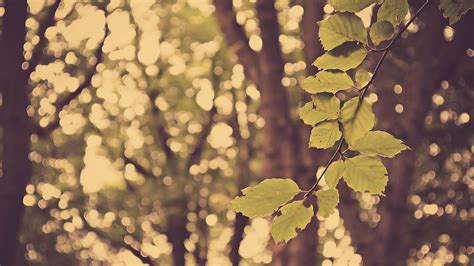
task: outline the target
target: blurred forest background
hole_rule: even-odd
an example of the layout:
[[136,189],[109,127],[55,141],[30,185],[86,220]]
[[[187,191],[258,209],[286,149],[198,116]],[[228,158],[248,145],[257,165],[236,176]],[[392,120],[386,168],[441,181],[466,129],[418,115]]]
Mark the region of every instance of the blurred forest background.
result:
[[[200,265],[417,265],[472,265],[474,261],[474,169],[472,165],[474,100],[474,13],[466,14],[454,27],[449,26],[434,2],[408,30],[390,54],[367,98],[374,103],[378,119],[376,127],[390,132],[407,143],[412,149],[387,162],[390,179],[386,197],[349,192],[341,182],[340,187],[344,192],[338,211],[325,220],[316,219],[295,239],[286,245],[276,246],[269,237],[269,221],[259,218],[250,220],[227,209],[226,205],[243,188],[269,177],[291,177],[307,190],[315,178],[314,173],[328,159],[328,154],[307,148],[309,129],[298,120],[297,111],[306,97],[298,82],[316,71],[311,64],[322,52],[317,35],[317,22],[333,9],[322,0],[113,0],[109,1],[39,0],[0,0],[1,35],[0,64],[2,164],[0,174],[0,265],[7,265]],[[359,13],[366,23],[370,23],[372,11],[371,6]],[[423,2],[410,0],[411,13]]]

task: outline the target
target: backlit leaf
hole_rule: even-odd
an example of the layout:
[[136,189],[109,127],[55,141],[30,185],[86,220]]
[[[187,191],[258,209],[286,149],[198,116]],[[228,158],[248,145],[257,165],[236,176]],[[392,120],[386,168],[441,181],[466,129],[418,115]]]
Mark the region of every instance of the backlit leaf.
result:
[[[313,206],[305,207],[302,200],[296,201],[282,207],[281,210],[281,215],[276,217],[273,221],[271,228],[271,234],[276,243],[286,243],[297,235],[297,230],[303,230],[311,220],[314,215]],[[258,205],[258,202],[254,203]]]
[[322,217],[326,218],[335,211],[336,208],[339,202],[339,194],[337,190],[333,188],[326,190],[320,190],[315,193],[317,197],[318,211],[318,215],[322,216]]
[[311,125],[313,126],[320,122],[328,120],[337,119],[339,115],[340,109],[340,103],[339,99],[332,94],[326,93],[320,93],[312,96],[312,101],[305,104],[299,111],[299,115],[305,124]]
[[371,39],[375,45],[379,44],[383,41],[387,40],[391,38],[394,32],[394,28],[392,24],[388,21],[382,20],[383,21],[378,21],[371,26],[370,31],[370,35]]
[[318,22],[319,28],[319,35],[322,45],[325,50],[331,50],[340,45],[346,42],[351,41],[356,41],[367,45],[367,33],[363,24],[361,18],[351,13],[338,13],[322,21]]
[[311,132],[309,143],[310,147],[321,148],[319,149],[324,149],[332,147],[335,143],[340,138],[342,134],[339,129],[338,121],[328,121],[319,124],[314,127]]
[[328,168],[324,176],[326,183],[330,188],[335,188],[342,177],[345,169],[345,166],[344,161],[340,160],[337,161],[332,163]]
[[439,8],[443,11],[443,15],[444,17],[449,19],[449,23],[452,24],[456,23],[461,17],[463,15],[469,11],[469,10],[474,8],[474,1],[472,0],[440,0],[440,3]]
[[292,179],[283,179],[276,178],[272,179],[266,179],[256,186],[246,188],[242,190],[243,195],[236,198],[229,203],[229,209],[233,210],[251,218],[256,217],[260,217],[270,215],[300,192],[298,185]]
[[385,0],[381,6],[377,14],[377,20],[380,21],[385,20],[390,22],[394,25],[398,25],[405,17],[408,11],[409,6],[407,0]]
[[367,84],[370,80],[372,76],[372,74],[366,70],[364,69],[358,69],[355,76],[356,83],[357,81],[359,88],[362,88],[367,85]]
[[346,71],[355,68],[361,64],[367,55],[367,51],[363,47],[352,42],[340,46],[332,50],[317,58],[317,59],[313,64],[320,69],[339,70]]
[[372,0],[328,0],[328,4],[330,4],[337,11],[346,12],[344,11],[353,12],[357,12],[363,9],[376,1]]
[[355,97],[350,100],[346,102],[343,106],[341,110],[340,119],[343,125],[343,134],[346,141],[350,144],[354,143],[354,141],[362,137],[374,127],[375,121],[375,114],[373,113],[371,104],[365,99],[359,103],[359,97]]
[[368,155],[377,155],[385,157],[393,157],[400,152],[409,148],[400,140],[395,138],[390,134],[386,132],[382,131],[370,131],[363,137],[357,140],[356,140],[354,144],[350,146],[350,150],[355,150]]
[[337,72],[319,71],[315,77],[311,76],[306,78],[301,84],[303,89],[309,93],[317,93],[326,92],[335,93],[340,90],[345,90],[353,88],[354,84],[352,80],[346,73],[341,72]]
[[364,155],[360,155],[352,158],[348,158],[345,162],[345,169],[343,177],[345,182],[354,190],[360,192],[369,192],[373,194],[378,194],[382,196],[388,181],[387,171],[382,163],[379,158]]

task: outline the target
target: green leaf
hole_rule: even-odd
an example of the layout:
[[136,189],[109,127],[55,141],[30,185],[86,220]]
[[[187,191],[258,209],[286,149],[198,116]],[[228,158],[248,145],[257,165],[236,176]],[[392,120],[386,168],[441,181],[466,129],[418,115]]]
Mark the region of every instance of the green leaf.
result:
[[339,129],[338,121],[327,121],[329,122],[324,122],[317,125],[312,129],[309,142],[310,147],[321,148],[319,149],[324,149],[332,147],[335,143],[340,138],[342,134]]
[[335,72],[321,71],[316,74],[315,78],[311,76],[304,79],[301,85],[303,89],[309,93],[317,93],[326,92],[335,93],[340,90],[345,90],[353,88],[354,84],[352,80],[346,73],[340,72]]
[[[276,217],[273,221],[271,228],[271,234],[276,243],[285,243],[297,235],[297,230],[303,230],[311,220],[314,215],[313,206],[305,207],[303,204],[303,200],[299,200],[301,201],[296,201],[282,207],[281,210],[281,215]],[[253,203],[258,205],[258,202]]]
[[340,119],[343,125],[343,134],[346,141],[350,144],[354,143],[354,141],[362,137],[374,127],[375,121],[375,114],[373,113],[371,104],[365,99],[361,102],[359,107],[359,97],[355,97],[345,103],[341,110]]
[[392,24],[388,21],[382,20],[383,21],[378,21],[371,26],[370,31],[370,35],[371,39],[375,45],[379,44],[383,41],[387,40],[391,38],[394,32],[394,28]]
[[282,179],[277,178],[273,179],[266,179],[256,186],[246,188],[242,190],[243,196],[236,197],[235,199],[230,202],[228,208],[237,212],[241,212],[242,214],[251,218],[256,217],[260,217],[270,215],[278,209],[282,205],[286,203],[301,191],[298,186],[292,179]]
[[385,0],[381,6],[377,14],[377,20],[379,21],[386,20],[390,22],[394,25],[398,25],[405,17],[408,11],[409,6],[407,0]]
[[370,80],[372,76],[372,74],[366,70],[364,69],[360,69],[356,71],[355,79],[358,84],[359,88],[362,88],[367,85]]
[[331,50],[336,47],[348,41],[356,41],[367,45],[367,33],[363,24],[361,18],[351,13],[338,13],[325,20],[318,22],[319,28],[319,35],[322,45],[325,50]]
[[382,196],[388,181],[387,171],[382,163],[379,158],[364,155],[360,155],[352,158],[348,158],[345,162],[345,169],[343,177],[348,186],[354,190],[360,192],[369,192],[373,194],[378,194]]
[[326,69],[339,70],[346,71],[355,68],[361,64],[367,55],[367,51],[361,46],[353,42],[349,42],[334,49],[317,58],[313,64],[320,69]]
[[370,131],[363,137],[355,141],[355,143],[349,147],[352,150],[358,151],[361,153],[369,155],[377,155],[385,157],[393,157],[400,152],[408,148],[408,146],[404,145],[402,141],[393,137],[392,135],[386,132],[382,131]]
[[357,12],[367,7],[371,4],[375,2],[377,2],[373,0],[328,0],[328,4],[330,4],[336,11],[345,12]]
[[322,216],[323,218],[327,218],[330,214],[334,213],[335,210],[339,202],[339,194],[337,190],[333,188],[324,191],[320,190],[315,193],[317,197],[318,211],[318,215]]
[[320,93],[312,96],[312,102],[309,102],[299,109],[299,115],[302,120],[306,124],[314,126],[318,123],[328,120],[337,119],[339,115],[340,109],[340,103],[339,99],[332,94],[326,93]]
[[440,4],[439,6],[440,10],[443,10],[443,15],[444,17],[449,19],[449,22],[451,25],[457,22],[461,17],[463,15],[469,11],[469,10],[474,8],[474,1],[472,0],[440,0]]
[[340,160],[337,161],[332,163],[328,168],[324,176],[326,183],[330,188],[335,188],[343,175],[345,168],[345,166],[344,161]]

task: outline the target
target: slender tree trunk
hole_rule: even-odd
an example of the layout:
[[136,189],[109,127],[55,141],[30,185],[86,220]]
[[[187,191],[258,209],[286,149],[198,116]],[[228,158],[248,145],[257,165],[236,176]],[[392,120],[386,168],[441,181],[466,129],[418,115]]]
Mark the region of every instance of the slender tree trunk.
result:
[[26,0],[5,0],[5,14],[3,21],[1,56],[1,80],[3,104],[2,108],[3,120],[3,158],[2,167],[3,175],[0,179],[0,212],[2,216],[0,220],[0,265],[12,265],[14,260],[23,210],[22,199],[25,191],[25,187],[30,179],[32,174],[30,163],[28,158],[29,150],[30,126],[26,110],[29,103],[27,87],[22,68],[23,59],[23,46],[26,33],[25,24],[27,16],[27,5]]
[[[375,83],[379,98],[375,106],[376,112],[379,119],[378,128],[389,131],[396,136],[404,140],[413,150],[404,152],[393,159],[386,162],[389,174],[389,183],[386,193],[387,197],[382,198],[377,210],[381,216],[381,220],[375,229],[371,229],[361,223],[358,216],[359,212],[357,204],[350,204],[346,192],[341,212],[346,226],[350,231],[358,252],[362,255],[364,265],[405,265],[410,248],[414,247],[416,235],[411,233],[416,223],[408,203],[410,189],[420,174],[416,171],[419,164],[416,153],[420,152],[424,129],[424,119],[430,107],[432,95],[443,79],[448,79],[450,74],[466,55],[466,51],[473,38],[469,31],[469,27],[473,22],[472,17],[459,21],[457,35],[452,43],[446,43],[442,34],[445,22],[436,7],[432,6],[430,10],[420,18],[423,23],[421,31],[400,44],[395,54],[408,54],[407,64],[402,70],[404,77],[400,83],[403,89],[403,93],[396,97],[392,90],[395,82],[393,66],[385,66],[381,72]],[[395,106],[399,102],[405,107],[402,114],[395,113]],[[413,49],[414,53],[406,53],[409,49]]]
[[169,240],[173,246],[172,252],[173,262],[173,266],[185,266],[185,261],[186,249],[184,244],[189,235],[186,227],[187,219],[186,215],[187,205],[184,203],[177,206],[175,210],[178,213],[172,214],[171,213],[168,219],[168,226],[167,235]]

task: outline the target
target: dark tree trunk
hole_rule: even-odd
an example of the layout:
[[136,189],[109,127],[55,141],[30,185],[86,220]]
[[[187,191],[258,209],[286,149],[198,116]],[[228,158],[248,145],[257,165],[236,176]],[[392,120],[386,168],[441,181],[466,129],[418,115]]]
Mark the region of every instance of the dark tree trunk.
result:
[[167,223],[168,223],[167,236],[173,247],[172,251],[173,263],[174,266],[185,266],[185,261],[186,249],[184,244],[186,239],[189,237],[189,233],[186,228],[187,221],[186,212],[187,208],[188,209],[186,200],[181,200],[180,202],[176,202],[175,208],[171,207],[170,209],[171,213],[169,215]]
[[25,23],[27,16],[27,5],[26,0],[6,0],[5,5],[5,15],[3,19],[3,26],[1,48],[1,78],[0,84],[2,88],[3,142],[3,160],[2,165],[3,175],[0,179],[0,212],[2,216],[0,220],[0,265],[12,265],[16,251],[19,231],[23,210],[22,200],[26,186],[31,177],[32,173],[28,157],[29,151],[30,126],[26,110],[29,103],[26,80],[22,69],[23,57],[23,45],[26,34]]
[[[393,77],[395,66],[385,65],[376,80],[375,84],[379,98],[375,108],[379,121],[377,127],[390,132],[397,137],[403,139],[414,151],[406,151],[394,158],[386,161],[389,174],[389,183],[386,193],[387,197],[382,198],[377,210],[381,216],[381,220],[375,229],[370,229],[359,220],[358,204],[351,204],[347,192],[344,200],[341,204],[341,213],[354,241],[358,252],[362,255],[364,265],[405,265],[410,248],[414,247],[416,235],[411,233],[416,223],[408,202],[408,197],[412,186],[416,181],[420,173],[416,173],[418,166],[417,153],[421,151],[421,142],[424,133],[424,119],[430,107],[431,97],[443,79],[448,79],[456,67],[466,56],[466,50],[473,40],[472,34],[469,33],[469,26],[474,22],[471,16],[467,16],[458,23],[455,38],[451,43],[446,42],[443,36],[444,20],[434,5],[420,19],[424,23],[419,33],[414,34],[397,46],[394,52],[398,56],[406,55],[408,63],[401,69],[403,78],[396,83],[397,77]],[[399,82],[403,88],[402,94],[396,97],[393,91],[393,86]],[[403,104],[404,110],[401,114],[394,113],[397,102]],[[412,49],[411,53],[405,52]]]
[[[293,178],[303,187],[308,187],[314,176],[317,160],[312,160],[316,157],[308,150],[308,129],[299,124],[295,124],[290,117],[287,91],[282,84],[284,62],[278,38],[280,34],[277,12],[274,6],[274,1],[263,0],[257,1],[256,8],[263,44],[262,51],[258,54],[251,50],[248,44],[248,40],[243,30],[237,23],[235,19],[235,14],[232,9],[232,1],[215,0],[216,14],[229,46],[235,49],[240,63],[244,65],[245,73],[257,86],[261,93],[261,104],[260,113],[265,120],[262,142],[264,157],[264,165],[263,176],[267,178],[282,177]],[[318,224],[314,221],[300,236],[284,246],[272,246],[274,253],[272,265],[312,265],[316,264],[317,232]],[[305,16],[305,26],[307,30],[304,41],[308,41],[306,52],[307,60],[312,62],[320,51],[315,35],[310,35],[309,24],[315,26],[317,21],[322,18],[322,1],[311,1],[307,6],[312,9]]]

